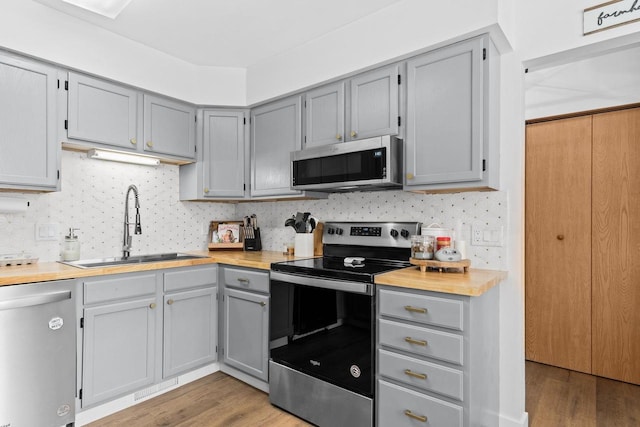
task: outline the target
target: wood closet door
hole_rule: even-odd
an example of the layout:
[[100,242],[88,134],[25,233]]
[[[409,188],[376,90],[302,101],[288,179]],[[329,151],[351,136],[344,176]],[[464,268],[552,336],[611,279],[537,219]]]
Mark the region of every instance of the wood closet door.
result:
[[640,384],[640,108],[600,114],[593,116],[593,322],[593,374],[633,383]]
[[533,124],[526,126],[525,221],[525,334],[526,359],[587,373],[591,372],[591,139],[591,116]]

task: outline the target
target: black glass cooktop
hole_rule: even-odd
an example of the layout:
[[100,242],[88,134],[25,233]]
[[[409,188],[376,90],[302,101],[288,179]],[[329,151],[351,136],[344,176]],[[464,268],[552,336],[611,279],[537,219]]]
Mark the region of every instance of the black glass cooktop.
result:
[[374,279],[374,275],[409,266],[409,261],[391,261],[372,259],[356,260],[353,262],[345,262],[345,257],[324,257],[320,258],[301,259],[276,263],[271,263],[271,269],[275,271],[306,275],[316,277],[331,278],[362,282],[373,283]]

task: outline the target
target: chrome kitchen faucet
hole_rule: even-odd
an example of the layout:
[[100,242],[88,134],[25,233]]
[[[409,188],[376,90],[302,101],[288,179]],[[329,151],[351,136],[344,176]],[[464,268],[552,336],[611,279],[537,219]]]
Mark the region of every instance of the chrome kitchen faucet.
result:
[[132,190],[134,192],[135,200],[135,210],[136,208],[135,223],[134,234],[142,234],[141,227],[140,218],[140,214],[139,210],[140,208],[138,190],[135,185],[130,185],[127,190],[125,201],[124,224],[123,249],[123,257],[128,258],[130,254],[130,250],[132,245],[132,238],[129,231],[129,194]]

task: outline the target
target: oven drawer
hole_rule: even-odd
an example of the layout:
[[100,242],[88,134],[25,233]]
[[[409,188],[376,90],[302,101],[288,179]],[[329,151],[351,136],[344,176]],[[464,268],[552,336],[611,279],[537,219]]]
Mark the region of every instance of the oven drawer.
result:
[[379,374],[398,381],[427,391],[431,391],[451,397],[458,400],[463,400],[463,372],[459,370],[454,369],[384,350],[378,350]]
[[378,413],[377,422],[378,426],[413,427],[421,425],[432,426],[461,427],[463,423],[463,408],[457,405],[389,383],[379,379],[378,384]]
[[381,289],[379,292],[379,307],[380,315],[453,329],[463,331],[463,302],[458,300],[436,297],[425,295],[420,295]]
[[225,286],[246,290],[248,290],[265,293],[269,293],[269,273],[266,272],[229,267],[225,266],[221,268],[222,274],[221,279]]
[[438,359],[461,365],[463,364],[463,337],[453,334],[416,326],[405,324],[383,319],[379,319],[379,340],[381,345],[390,347],[402,350],[419,355]]

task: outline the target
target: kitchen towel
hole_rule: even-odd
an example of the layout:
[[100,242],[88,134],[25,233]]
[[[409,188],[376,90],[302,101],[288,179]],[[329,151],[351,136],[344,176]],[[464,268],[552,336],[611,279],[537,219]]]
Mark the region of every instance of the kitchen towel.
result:
[[28,206],[28,202],[26,199],[15,197],[0,197],[0,213],[22,213],[26,212]]

